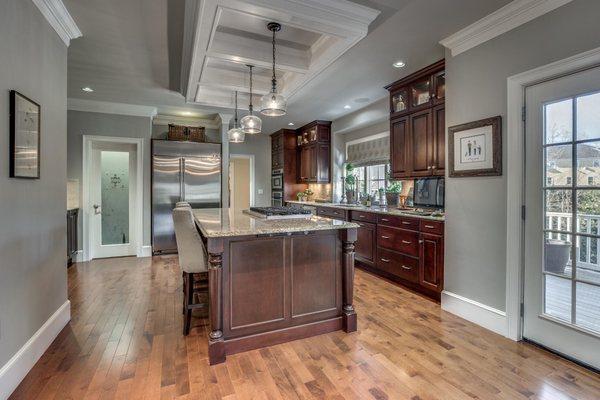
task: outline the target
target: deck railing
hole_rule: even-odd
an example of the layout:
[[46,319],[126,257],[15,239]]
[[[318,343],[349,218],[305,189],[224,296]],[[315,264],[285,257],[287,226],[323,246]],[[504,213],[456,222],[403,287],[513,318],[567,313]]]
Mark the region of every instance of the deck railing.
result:
[[[579,214],[577,218],[576,232],[595,236],[597,237],[584,236],[576,235],[576,260],[578,268],[587,269],[600,272],[600,239],[599,235],[600,221],[600,215]],[[567,232],[571,232],[573,215],[569,213],[564,213],[548,212],[546,218],[546,225],[549,229]],[[550,232],[547,234],[547,238],[571,241],[570,234],[566,233]]]

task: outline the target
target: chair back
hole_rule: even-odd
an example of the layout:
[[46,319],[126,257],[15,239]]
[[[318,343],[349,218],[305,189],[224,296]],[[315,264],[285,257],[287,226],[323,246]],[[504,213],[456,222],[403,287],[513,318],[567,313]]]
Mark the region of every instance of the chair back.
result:
[[179,263],[182,270],[187,273],[199,273],[208,271],[207,258],[204,244],[196,227],[191,208],[187,207],[178,207],[173,210],[173,216],[179,259]]
[[188,207],[191,208],[190,204],[187,202],[181,201],[176,203],[176,208],[184,207]]

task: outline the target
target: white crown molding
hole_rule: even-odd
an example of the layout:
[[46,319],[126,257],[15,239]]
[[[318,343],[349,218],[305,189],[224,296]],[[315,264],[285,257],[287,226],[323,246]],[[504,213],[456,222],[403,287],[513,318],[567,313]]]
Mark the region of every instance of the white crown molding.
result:
[[67,103],[67,110],[112,114],[134,116],[149,117],[151,118],[157,115],[157,107],[130,104],[109,102],[100,101],[75,98],[68,98]]
[[218,114],[214,119],[198,118],[183,116],[178,116],[158,114],[153,119],[153,125],[167,125],[171,124],[188,126],[193,127],[198,127],[202,126],[208,129],[216,129],[220,128],[221,124],[220,117],[219,119]]
[[451,55],[455,56],[490,40],[560,7],[572,1],[573,0],[515,0],[483,18],[440,41],[440,44],[451,50]]
[[48,22],[54,29],[59,36],[63,41],[67,47],[70,45],[70,40],[83,36],[81,32],[62,1],[63,0],[32,0],[37,7]]

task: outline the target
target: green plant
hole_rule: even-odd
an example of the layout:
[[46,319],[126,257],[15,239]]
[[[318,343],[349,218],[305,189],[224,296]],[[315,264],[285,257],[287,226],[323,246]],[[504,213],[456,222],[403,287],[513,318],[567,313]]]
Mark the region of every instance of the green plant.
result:
[[390,174],[388,173],[390,172],[386,173],[386,178],[388,182],[388,184],[386,188],[386,193],[400,193],[402,189],[402,183],[403,182],[399,181],[392,180]]
[[351,163],[347,163],[345,168],[346,172],[345,182],[346,186],[346,190],[353,190],[356,183],[356,177],[354,174],[354,167]]

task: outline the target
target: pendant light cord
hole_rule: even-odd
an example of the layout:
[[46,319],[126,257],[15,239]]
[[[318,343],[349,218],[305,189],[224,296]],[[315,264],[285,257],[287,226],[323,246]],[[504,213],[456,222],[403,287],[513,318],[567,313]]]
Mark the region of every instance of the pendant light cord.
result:
[[239,92],[235,91],[235,126],[233,127],[237,128],[238,126],[238,93]]
[[253,82],[252,75],[252,70],[253,66],[252,65],[248,65],[248,66],[250,70],[249,76],[250,78],[250,95],[249,110],[251,116],[253,114],[252,95],[252,80]]
[[272,80],[272,93],[276,93],[276,76],[275,72],[276,64],[275,58],[276,56],[276,29],[272,29],[272,58],[273,62],[272,67],[273,71]]

